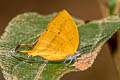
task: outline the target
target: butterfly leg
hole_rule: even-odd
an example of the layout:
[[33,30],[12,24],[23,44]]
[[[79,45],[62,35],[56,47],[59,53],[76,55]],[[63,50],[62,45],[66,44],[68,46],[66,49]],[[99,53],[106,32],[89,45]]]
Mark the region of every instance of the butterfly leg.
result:
[[70,58],[69,64],[74,60],[76,60],[77,56],[77,54],[75,52],[72,57],[71,55]]
[[68,64],[69,64],[74,60],[72,59],[76,59],[76,55],[72,55],[74,56],[67,56],[64,61],[65,64],[67,60],[70,60]]
[[[77,60],[75,59],[82,54],[83,52],[84,54],[84,50],[80,50],[82,51],[77,51],[71,56],[67,56],[64,61],[64,64],[67,60],[71,60],[69,62],[69,65],[73,60]],[[87,48],[93,46],[91,45],[87,45],[87,46],[80,48],[82,49]]]
[[67,60],[71,60],[69,61],[69,65],[73,60],[76,60],[77,56],[81,55],[80,51],[79,54],[77,50],[72,56],[67,56],[64,61],[64,64]]
[[69,60],[69,56],[67,56],[64,61],[63,63],[66,63],[67,60]]

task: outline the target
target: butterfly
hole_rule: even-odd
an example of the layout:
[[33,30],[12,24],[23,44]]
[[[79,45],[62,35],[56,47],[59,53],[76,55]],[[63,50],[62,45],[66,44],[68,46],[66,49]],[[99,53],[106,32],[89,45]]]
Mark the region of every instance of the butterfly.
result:
[[[19,44],[15,49],[15,53],[19,53],[18,52],[22,53],[26,53],[30,56],[34,57],[35,56],[39,56],[47,60],[54,61],[60,60],[64,60],[64,64],[67,60],[70,60],[69,64],[70,63],[71,63],[73,59],[77,59],[75,58],[80,55],[80,52],[77,52],[77,50],[79,43],[79,33],[75,22],[72,17],[66,10],[63,10],[61,11],[49,22],[47,27],[45,31],[41,34],[39,39],[38,39],[36,43],[32,44]],[[24,46],[26,46],[32,48],[32,50],[25,50],[19,51],[18,48]]]

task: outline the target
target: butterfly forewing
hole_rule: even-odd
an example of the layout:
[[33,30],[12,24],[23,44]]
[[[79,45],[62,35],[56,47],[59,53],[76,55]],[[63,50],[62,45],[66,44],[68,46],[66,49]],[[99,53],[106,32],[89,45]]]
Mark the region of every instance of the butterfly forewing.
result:
[[79,38],[78,31],[77,27],[74,21],[67,11],[65,10],[61,10],[63,11],[59,12],[57,16],[49,23],[47,28],[46,31],[43,32],[38,41],[36,45],[33,50],[36,50],[36,53],[34,53],[38,56],[40,56],[48,60],[59,60],[64,59],[68,56],[72,56],[78,47],[79,42]]

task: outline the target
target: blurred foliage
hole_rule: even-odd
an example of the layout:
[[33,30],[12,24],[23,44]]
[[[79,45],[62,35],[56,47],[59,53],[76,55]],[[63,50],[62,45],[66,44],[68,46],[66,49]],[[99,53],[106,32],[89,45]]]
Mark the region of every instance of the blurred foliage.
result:
[[110,14],[112,15],[114,12],[114,10],[118,1],[119,0],[109,0],[109,6]]

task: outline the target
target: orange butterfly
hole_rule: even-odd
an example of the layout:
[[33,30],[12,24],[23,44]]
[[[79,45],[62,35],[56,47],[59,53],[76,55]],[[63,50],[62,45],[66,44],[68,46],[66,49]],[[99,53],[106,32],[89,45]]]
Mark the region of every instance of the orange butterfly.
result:
[[[65,59],[64,63],[65,62],[70,59],[70,61],[71,59],[70,64],[73,59],[76,59],[76,56],[80,55],[76,53],[76,51],[78,47],[79,41],[79,35],[77,27],[74,20],[73,20],[71,15],[65,10],[62,10],[62,11],[58,13],[58,15],[51,20],[48,25],[47,28],[42,34],[35,44],[20,44],[15,48],[15,52],[27,53],[28,55],[33,57],[34,56],[39,56],[46,59],[47,60],[53,60],[51,61],[61,60]],[[17,49],[22,46],[27,46],[31,48],[33,49],[31,50],[26,50],[18,51]]]

